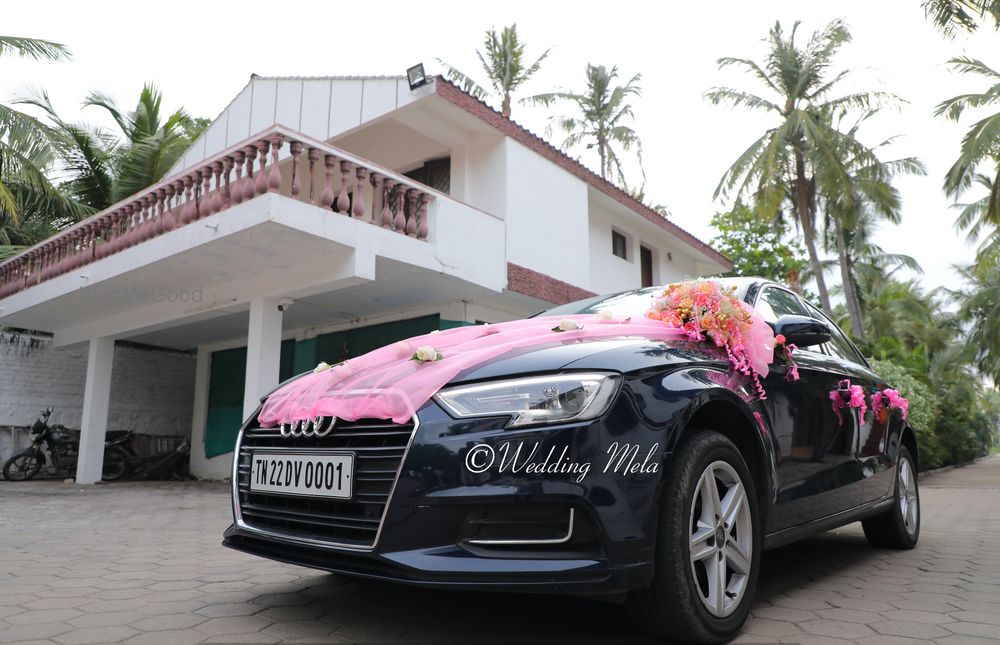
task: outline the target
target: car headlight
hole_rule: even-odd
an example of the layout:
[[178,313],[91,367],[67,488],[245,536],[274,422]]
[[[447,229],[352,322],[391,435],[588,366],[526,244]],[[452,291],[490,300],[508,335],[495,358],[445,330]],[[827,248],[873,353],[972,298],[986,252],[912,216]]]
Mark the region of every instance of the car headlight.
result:
[[620,375],[606,373],[569,373],[563,374],[505,380],[465,386],[457,386],[440,391],[434,398],[452,415],[459,418],[500,416],[508,415],[512,417],[508,427],[524,426],[534,424],[588,420],[598,417],[607,410],[618,388]]

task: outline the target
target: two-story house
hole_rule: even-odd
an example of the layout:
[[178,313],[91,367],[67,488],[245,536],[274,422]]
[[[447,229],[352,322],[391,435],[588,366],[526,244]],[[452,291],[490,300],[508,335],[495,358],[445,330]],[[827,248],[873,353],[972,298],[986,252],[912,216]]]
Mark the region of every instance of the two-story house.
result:
[[[102,433],[126,422],[143,431],[143,400],[130,401],[130,415],[118,415],[111,385],[114,370],[128,369],[132,382],[148,382],[143,388],[117,389],[115,396],[156,398],[155,362],[134,347],[157,347],[194,353],[187,372],[171,372],[171,380],[189,378],[194,395],[178,399],[176,415],[190,420],[192,472],[203,477],[228,476],[233,442],[242,420],[280,380],[324,361],[335,362],[406,336],[452,326],[511,320],[582,297],[721,272],[731,267],[724,256],[536,136],[443,79],[412,90],[405,78],[265,78],[253,77],[162,181],[0,265],[0,324],[52,333],[52,351],[87,351],[80,401],[62,412],[79,415],[83,435],[77,481],[92,482],[100,477]],[[45,405],[44,392],[1,393],[28,398],[20,410]],[[121,347],[132,350],[124,369]],[[0,418],[0,424],[31,421]]]

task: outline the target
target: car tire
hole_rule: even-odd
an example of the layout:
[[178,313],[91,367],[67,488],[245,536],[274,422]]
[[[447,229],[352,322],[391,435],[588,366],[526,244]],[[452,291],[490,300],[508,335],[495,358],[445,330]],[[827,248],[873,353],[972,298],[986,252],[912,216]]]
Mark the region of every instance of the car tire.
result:
[[878,515],[863,520],[862,524],[865,535],[871,545],[879,547],[898,549],[913,549],[919,539],[920,525],[920,510],[918,480],[913,458],[906,446],[901,445],[899,449],[894,490],[892,499],[893,503],[890,509]]
[[[761,518],[754,484],[744,458],[734,444],[722,434],[711,430],[692,430],[690,435],[671,456],[664,477],[658,521],[653,583],[649,588],[630,591],[625,608],[638,628],[655,637],[676,642],[719,643],[732,639],[743,625],[750,611],[759,571],[762,540]],[[717,511],[722,511],[724,516],[717,520]],[[727,508],[734,512],[725,518]]]

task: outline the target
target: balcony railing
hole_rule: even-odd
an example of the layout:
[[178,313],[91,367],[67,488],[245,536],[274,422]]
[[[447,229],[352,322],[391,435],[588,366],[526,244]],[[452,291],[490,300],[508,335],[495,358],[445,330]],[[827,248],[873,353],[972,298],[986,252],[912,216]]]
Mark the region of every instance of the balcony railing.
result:
[[200,167],[172,176],[64,230],[41,243],[0,264],[0,299],[211,215],[268,193],[277,193],[420,240],[428,239],[428,205],[439,193],[397,173],[286,128],[276,125],[206,160]]

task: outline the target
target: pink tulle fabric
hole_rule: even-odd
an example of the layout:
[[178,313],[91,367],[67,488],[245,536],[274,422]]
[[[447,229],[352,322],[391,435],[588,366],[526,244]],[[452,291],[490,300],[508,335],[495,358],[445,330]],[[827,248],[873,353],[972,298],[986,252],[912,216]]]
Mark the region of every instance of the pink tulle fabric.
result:
[[[272,393],[263,406],[257,422],[266,427],[331,415],[349,421],[365,418],[390,419],[397,423],[404,423],[441,388],[463,371],[502,355],[540,347],[616,338],[642,338],[656,341],[689,339],[684,331],[647,318],[615,319],[592,314],[563,317],[541,317],[498,324],[462,327],[428,334],[391,344],[323,371],[306,375]],[[773,332],[758,314],[745,335],[746,361],[758,374],[766,376],[773,353]],[[443,356],[440,360],[422,363],[409,358],[422,346],[431,346]],[[554,332],[553,328],[570,319],[582,328],[572,331]]]

